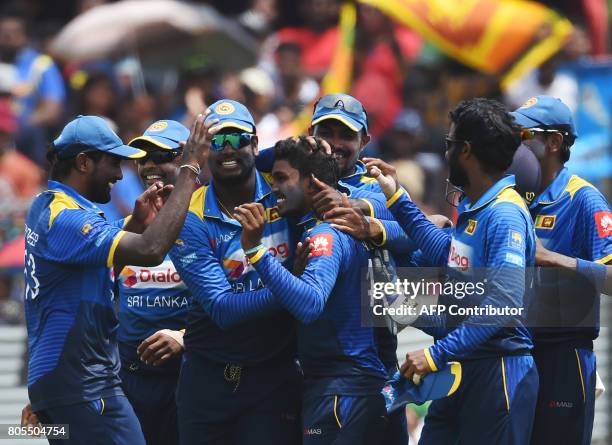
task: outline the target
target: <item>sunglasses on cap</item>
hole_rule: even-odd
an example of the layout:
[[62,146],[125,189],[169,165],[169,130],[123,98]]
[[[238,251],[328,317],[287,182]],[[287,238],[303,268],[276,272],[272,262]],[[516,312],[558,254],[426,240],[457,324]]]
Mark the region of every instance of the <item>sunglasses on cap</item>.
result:
[[360,116],[363,112],[367,116],[367,112],[361,103],[356,99],[350,96],[338,95],[327,95],[322,97],[315,103],[314,108],[316,110],[321,108],[334,109],[341,109],[348,113]]
[[137,160],[140,165],[145,165],[149,159],[156,165],[173,162],[176,158],[182,154],[182,151],[178,151],[154,150],[155,151],[148,152],[146,156]]
[[250,133],[229,133],[227,134],[217,134],[212,137],[211,145],[211,149],[215,151],[222,151],[226,144],[229,144],[234,150],[238,150],[244,146],[249,145],[254,135]]
[[549,133],[547,134],[558,133],[566,137],[569,133],[554,129],[529,128],[523,128],[521,131],[521,140],[525,141],[526,140],[530,140],[535,138],[536,134],[541,133],[539,134],[544,134]]

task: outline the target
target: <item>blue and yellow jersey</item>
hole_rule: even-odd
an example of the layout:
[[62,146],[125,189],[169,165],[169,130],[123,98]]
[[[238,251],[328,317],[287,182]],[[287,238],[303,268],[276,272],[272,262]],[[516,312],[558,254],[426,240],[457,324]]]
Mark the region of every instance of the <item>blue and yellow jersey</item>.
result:
[[352,174],[342,178],[342,182],[351,186],[360,189],[364,189],[376,193],[381,193],[380,187],[376,179],[372,177],[367,176],[367,169],[364,163],[358,160],[355,167],[355,172]]
[[[488,282],[483,293],[473,292],[470,296],[441,295],[438,303],[448,307],[452,305],[470,307],[525,308],[525,296],[532,282],[527,269],[535,264],[535,236],[532,222],[526,206],[514,188],[514,176],[507,176],[498,181],[474,205],[466,198],[460,202],[457,225],[451,233],[437,228],[427,220],[423,214],[401,189],[389,200],[388,205],[402,226],[432,264],[447,267],[451,276],[456,279],[470,280],[470,271],[481,270]],[[498,356],[508,354],[527,354],[532,347],[531,337],[519,318],[483,315],[461,316],[444,313],[437,321],[437,326],[430,325],[422,329],[434,336],[436,343],[426,351],[433,369],[449,361]]]
[[157,266],[152,267],[136,266],[125,266],[117,278],[119,298],[119,309],[118,316],[119,320],[118,339],[120,346],[121,361],[126,363],[136,360],[136,348],[145,339],[156,332],[163,329],[179,330],[186,328],[187,316],[191,302],[191,295],[170,259],[167,255],[163,262]]
[[25,308],[29,348],[28,381],[29,397],[35,411],[51,407],[92,400],[122,393],[118,376],[119,364],[116,335],[117,321],[113,308],[113,285],[110,268],[113,264],[115,250],[124,233],[118,226],[108,223],[96,206],[65,184],[49,180],[48,190],[37,195],[26,218],[25,285]]
[[[596,188],[582,178],[571,174],[565,167],[550,185],[529,207],[535,226],[536,234],[546,248],[564,255],[605,264],[612,262],[612,213],[606,200]],[[556,308],[561,311],[581,311],[571,299],[582,299],[590,305],[599,306],[598,296],[584,295],[590,289],[573,276],[561,277],[556,273],[543,272],[540,293],[542,298],[534,300],[536,311],[552,311],[551,304],[565,305],[565,308]],[[597,337],[599,329],[595,326],[588,328],[571,327],[562,329],[534,329],[535,342],[568,342],[583,339],[589,341]],[[554,320],[550,324],[559,325]],[[598,325],[599,319],[593,321]],[[543,302],[538,307],[538,301]],[[563,324],[563,319],[557,321]]]
[[300,322],[298,326],[298,354],[305,378],[305,391],[320,395],[338,394],[349,395],[379,394],[388,373],[380,360],[374,327],[361,327],[361,306],[360,301],[361,271],[368,266],[369,253],[361,242],[350,236],[333,228],[327,223],[317,221],[311,213],[303,218],[300,225],[304,228],[304,237],[309,236],[312,247],[311,258],[303,274],[297,278],[287,270],[268,252],[260,251],[251,260],[267,288],[280,303]]
[[[241,225],[235,220],[230,218],[220,210],[212,183],[194,192],[183,230],[169,254],[178,272],[191,292],[193,298],[184,339],[186,351],[218,363],[233,363],[252,366],[281,358],[292,358],[295,354],[295,329],[293,320],[280,306],[259,312],[248,309],[248,305],[240,300],[251,291],[262,289],[264,285],[257,272],[249,262],[240,245]],[[268,251],[288,268],[293,265],[294,244],[287,219],[280,217],[270,186],[261,174],[257,173],[255,196],[253,200],[262,204],[266,211],[266,223],[262,240]]]

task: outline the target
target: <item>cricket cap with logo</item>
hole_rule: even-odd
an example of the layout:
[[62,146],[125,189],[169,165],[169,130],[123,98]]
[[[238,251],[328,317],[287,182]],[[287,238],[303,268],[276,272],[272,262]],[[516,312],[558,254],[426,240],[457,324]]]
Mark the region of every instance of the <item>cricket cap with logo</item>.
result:
[[190,132],[185,126],[178,122],[173,120],[159,120],[150,125],[145,131],[142,136],[137,137],[131,140],[127,145],[144,150],[154,148],[165,150],[173,150],[175,151],[180,149],[180,142],[188,139]]
[[559,130],[567,133],[575,138],[578,136],[572,116],[572,112],[567,105],[557,98],[545,95],[540,95],[531,98],[515,111],[511,113],[520,126],[528,129],[532,128],[551,129]]
[[232,128],[241,130],[248,133],[256,133],[255,123],[253,117],[245,106],[237,101],[226,99],[221,99],[210,106],[211,113],[207,116],[206,120],[217,119],[220,121],[211,128],[217,129]]
[[335,120],[342,123],[355,132],[363,130],[368,134],[368,119],[365,109],[359,100],[347,94],[340,93],[324,95],[316,102],[313,115],[311,122],[312,127],[326,120]]
[[86,152],[97,151],[110,154],[128,159],[137,159],[146,156],[146,152],[142,150],[124,144],[117,134],[112,130],[107,122],[103,118],[96,116],[86,116],[80,115],[65,126],[58,138],[54,140],[53,145],[59,159],[68,159],[82,152]]

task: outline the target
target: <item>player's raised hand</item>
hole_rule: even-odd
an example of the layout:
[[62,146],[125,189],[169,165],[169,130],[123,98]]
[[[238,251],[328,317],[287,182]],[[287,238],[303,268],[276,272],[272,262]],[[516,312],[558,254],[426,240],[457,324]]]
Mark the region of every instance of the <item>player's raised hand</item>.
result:
[[234,218],[242,225],[241,244],[242,248],[246,251],[260,245],[266,219],[266,213],[261,203],[247,203],[234,208]]
[[433,371],[430,366],[423,349],[415,351],[406,354],[406,361],[402,365],[400,369],[400,373],[408,380],[413,380],[413,376],[416,374],[422,376],[429,373]]
[[305,269],[311,256],[311,250],[312,250],[309,237],[306,237],[303,242],[298,242],[296,249],[294,262],[293,273],[296,276],[301,276]]
[[164,186],[162,182],[156,182],[148,188],[136,199],[131,219],[126,226],[125,230],[137,233],[142,233],[154,219],[157,215],[173,189],[173,185],[168,185]]
[[218,123],[219,119],[214,119],[206,120],[206,117],[212,112],[208,108],[205,113],[197,116],[192,126],[189,137],[184,146],[182,158],[183,164],[189,164],[200,167],[204,166],[207,160],[209,154],[212,137],[220,130],[213,127]]
[[311,180],[313,185],[319,190],[312,198],[312,202],[313,208],[318,215],[322,215],[336,207],[342,206],[342,199],[344,195],[334,188],[321,181],[312,174]]
[[149,365],[158,366],[173,358],[181,355],[184,350],[183,335],[183,331],[175,331],[167,329],[163,329],[154,333],[142,342],[137,348],[137,352],[141,360]]
[[397,177],[396,168],[377,158],[362,158],[368,170],[368,174],[376,179],[379,183],[383,192],[388,199],[392,197],[399,187],[399,181]]

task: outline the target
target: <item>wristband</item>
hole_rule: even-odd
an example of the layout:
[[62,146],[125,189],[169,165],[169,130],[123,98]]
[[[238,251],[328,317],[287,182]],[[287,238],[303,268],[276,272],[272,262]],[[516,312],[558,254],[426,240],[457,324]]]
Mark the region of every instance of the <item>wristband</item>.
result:
[[186,168],[192,171],[196,175],[196,179],[201,173],[201,168],[198,166],[197,166],[190,164],[184,164],[179,167],[179,170],[183,168]]
[[264,248],[264,246],[261,242],[260,244],[252,248],[245,251],[245,255],[249,256],[254,254],[258,252],[259,250]]
[[585,276],[599,289],[601,288],[604,282],[606,277],[607,267],[603,264],[587,261],[576,257],[576,271],[581,274]]

